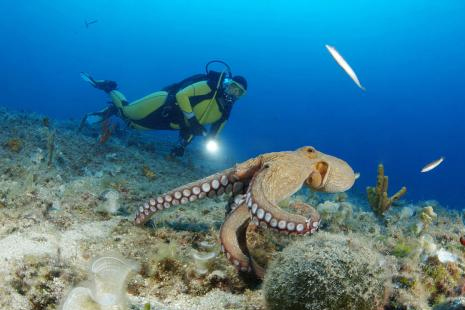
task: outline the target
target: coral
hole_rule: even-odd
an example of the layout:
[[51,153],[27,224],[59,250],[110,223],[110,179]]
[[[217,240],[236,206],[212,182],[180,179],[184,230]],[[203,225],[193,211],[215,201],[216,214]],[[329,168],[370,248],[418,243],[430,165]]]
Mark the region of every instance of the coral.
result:
[[379,254],[367,246],[365,242],[349,237],[320,233],[316,237],[295,242],[282,251],[271,264],[265,277],[263,289],[267,305],[270,310],[281,309],[325,309],[329,310],[344,309],[372,310],[380,306],[383,302],[385,291],[387,265]]
[[165,257],[156,263],[154,278],[160,281],[164,282],[170,279],[175,275],[180,275],[182,272],[183,267],[180,262],[174,259],[175,258]]
[[175,241],[167,241],[159,244],[157,249],[155,253],[151,253],[148,257],[149,257],[148,261],[143,263],[142,266],[141,274],[147,277],[153,277],[159,281],[166,281],[172,279],[173,275],[177,275],[182,273],[182,265],[179,261],[179,250],[180,244]]
[[352,205],[348,202],[340,202],[326,201],[321,203],[317,206],[317,210],[320,214],[323,221],[328,223],[335,224],[335,226],[340,226],[347,222],[347,220],[351,218],[353,213],[353,209]]
[[424,227],[428,227],[433,221],[433,220],[437,218],[437,214],[434,211],[432,206],[425,206],[420,213],[420,219],[424,226]]
[[26,297],[28,300],[30,309],[36,310],[55,309],[57,304],[63,293],[64,287],[74,281],[78,278],[77,273],[67,265],[65,265],[61,260],[59,251],[55,259],[49,256],[36,257],[32,256],[26,256],[23,261],[14,272],[14,277],[10,280],[9,285],[19,294]]
[[5,143],[5,147],[11,151],[12,152],[19,153],[23,147],[23,142],[21,139],[17,138],[12,138]]
[[455,298],[449,299],[442,303],[437,305],[432,309],[435,310],[461,310],[465,309],[465,297],[457,297],[459,298]]
[[50,119],[48,117],[43,117],[42,120],[43,127],[44,126],[48,128],[50,127]]
[[417,221],[413,224],[411,225],[410,229],[414,234],[418,235],[426,231],[433,222],[437,217],[437,215],[434,211],[432,206],[428,205],[427,206],[421,209],[417,216]]
[[422,251],[427,255],[433,255],[437,250],[437,245],[436,245],[432,236],[426,234],[422,236],[421,236],[419,240]]
[[392,203],[396,201],[405,194],[407,190],[405,186],[401,188],[398,192],[389,198],[387,193],[388,187],[388,176],[384,176],[384,167],[382,164],[378,164],[378,170],[377,183],[376,187],[367,187],[368,200],[372,209],[376,215],[381,216],[391,207]]
[[100,145],[105,144],[112,135],[114,132],[116,128],[116,124],[115,123],[111,123],[110,118],[106,118],[101,124],[101,132],[99,137],[98,142]]
[[144,165],[142,169],[142,172],[144,176],[150,180],[154,180],[156,177],[156,173],[152,170],[151,170],[149,166],[145,165]]
[[458,282],[461,276],[459,269],[454,262],[449,262],[444,264],[435,256],[431,256],[426,261],[423,267],[424,278],[423,281],[430,292],[430,303],[437,304],[444,301],[446,297],[451,297],[455,295],[457,290],[456,289]]
[[403,275],[398,275],[400,276],[394,276],[392,280],[393,282],[393,284],[397,285],[402,288],[409,289],[413,288],[416,285],[417,281],[415,278]]
[[47,140],[47,144],[48,156],[47,163],[48,167],[51,167],[53,159],[53,156],[55,148],[55,143],[54,145],[55,138],[55,134],[53,131],[49,131],[48,137]]

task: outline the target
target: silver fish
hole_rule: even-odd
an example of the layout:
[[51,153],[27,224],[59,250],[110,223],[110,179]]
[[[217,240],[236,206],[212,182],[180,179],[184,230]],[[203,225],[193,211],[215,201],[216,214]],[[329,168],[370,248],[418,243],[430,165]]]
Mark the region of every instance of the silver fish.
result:
[[355,175],[355,180],[356,180],[360,177],[360,173],[358,172],[356,172]]
[[335,60],[341,67],[351,78],[358,87],[364,91],[366,91],[366,90],[361,84],[357,76],[354,71],[346,61],[333,46],[327,45],[325,45],[325,46]]
[[438,166],[443,162],[444,158],[442,155],[440,158],[424,166],[421,170],[422,173],[427,172],[431,170],[432,170]]

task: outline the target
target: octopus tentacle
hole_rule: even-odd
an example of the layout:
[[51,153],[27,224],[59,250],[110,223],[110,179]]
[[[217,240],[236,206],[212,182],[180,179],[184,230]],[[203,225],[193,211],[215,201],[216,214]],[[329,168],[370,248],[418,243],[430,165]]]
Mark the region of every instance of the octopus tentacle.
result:
[[[286,198],[293,194],[301,185],[302,180],[289,178],[286,184],[282,184],[282,188],[276,189],[281,184],[273,184],[276,186],[270,186],[269,177],[273,172],[270,166],[265,166],[262,170],[255,175],[251,182],[246,195],[246,203],[252,215],[252,222],[257,225],[268,227],[283,233],[300,234],[298,235],[316,232],[320,224],[320,217],[317,211],[307,204],[299,203],[302,206],[311,210],[309,217],[305,217],[301,215],[289,213],[279,207],[277,203]],[[288,193],[287,197],[282,196],[287,191]]]
[[261,168],[263,160],[264,160],[263,155],[248,160],[244,162],[236,164],[234,168],[235,172],[235,175],[240,179],[251,179],[256,172]]
[[250,220],[250,215],[247,207],[243,201],[237,208],[233,209],[232,213],[227,217],[220,230],[221,249],[228,259],[235,267],[238,271],[247,272],[254,272],[257,277],[263,279],[265,272],[265,270],[261,267],[250,257],[246,242],[246,233]]
[[134,220],[135,224],[140,225],[148,221],[153,214],[168,208],[182,204],[186,204],[193,201],[207,197],[212,197],[226,193],[242,193],[245,180],[239,179],[235,173],[235,169],[231,168],[199,180],[179,187],[154,198],[150,199],[141,206],[138,209]]

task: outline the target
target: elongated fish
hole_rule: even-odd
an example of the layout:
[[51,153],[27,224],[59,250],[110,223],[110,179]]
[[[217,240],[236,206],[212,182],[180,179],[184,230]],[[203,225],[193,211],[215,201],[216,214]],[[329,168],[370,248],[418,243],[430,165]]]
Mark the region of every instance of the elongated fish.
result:
[[98,22],[98,20],[94,19],[96,20],[89,20],[91,21],[86,20],[85,22],[86,28],[89,28],[89,26]]
[[351,78],[358,87],[364,91],[366,91],[366,90],[361,84],[355,72],[354,71],[346,61],[333,46],[328,45],[324,45],[335,60],[341,67]]
[[421,170],[422,173],[427,172],[431,170],[432,170],[438,166],[443,162],[444,158],[444,157],[441,156],[440,158],[424,166]]

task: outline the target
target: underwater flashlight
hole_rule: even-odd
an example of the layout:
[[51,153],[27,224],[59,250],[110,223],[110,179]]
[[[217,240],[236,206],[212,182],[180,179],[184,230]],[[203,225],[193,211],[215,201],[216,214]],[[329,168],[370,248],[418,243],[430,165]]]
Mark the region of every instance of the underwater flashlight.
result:
[[218,143],[214,140],[208,140],[206,144],[206,150],[210,153],[215,153],[217,152],[219,148]]

